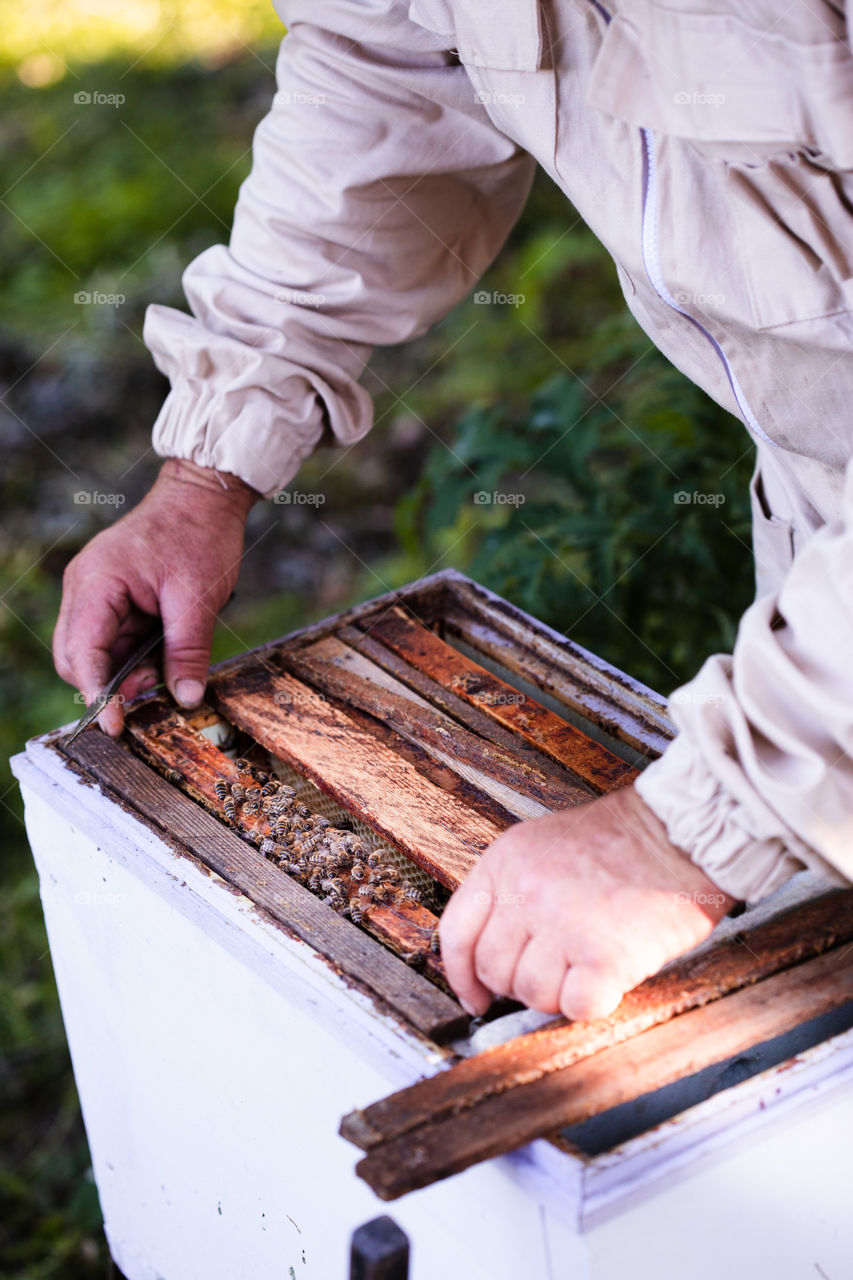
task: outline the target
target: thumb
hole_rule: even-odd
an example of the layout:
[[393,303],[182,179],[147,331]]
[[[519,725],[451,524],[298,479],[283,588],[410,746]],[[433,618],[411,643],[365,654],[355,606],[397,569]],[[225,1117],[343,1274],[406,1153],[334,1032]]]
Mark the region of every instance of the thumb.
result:
[[164,589],[160,603],[164,635],[163,650],[163,672],[165,681],[176,702],[187,708],[197,706],[202,700],[207,682],[212,636],[216,620],[216,611],[210,598],[175,583],[171,588]]

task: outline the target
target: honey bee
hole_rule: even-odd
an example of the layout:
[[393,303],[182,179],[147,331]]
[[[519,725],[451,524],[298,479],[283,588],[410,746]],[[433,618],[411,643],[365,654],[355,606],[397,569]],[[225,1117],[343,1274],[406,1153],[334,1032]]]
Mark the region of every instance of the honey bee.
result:
[[231,787],[231,794],[234,800],[238,802],[241,802],[245,800],[245,788],[238,782],[234,782]]
[[345,850],[339,849],[333,849],[330,854],[335,866],[340,870],[347,870],[353,862],[352,855]]
[[257,814],[260,810],[260,804],[255,800],[248,800],[244,803],[242,811],[244,816],[251,816]]
[[173,768],[167,769],[166,776],[167,780],[174,785],[178,785],[184,781],[184,775],[179,771]]
[[384,868],[380,866],[370,870],[368,877],[368,883],[373,884],[380,884],[384,879]]
[[227,796],[224,802],[223,808],[225,817],[230,821],[235,821],[236,817],[236,806],[235,801],[232,796]]
[[312,866],[327,866],[327,855],[324,853],[315,851],[309,853],[308,860],[308,864]]
[[314,828],[325,831],[332,826],[329,819],[319,815],[315,815],[314,822]]
[[372,885],[363,883],[359,886],[358,893],[359,898],[364,901],[371,902],[375,901],[376,897],[376,887]]
[[252,771],[255,781],[259,784],[263,785],[268,783],[269,779],[269,775],[261,770],[259,769],[253,769]]
[[379,851],[375,850],[372,850],[367,854],[366,861],[369,867],[373,869],[379,866],[381,862],[381,855]]
[[358,924],[362,923],[366,914],[368,908],[362,904],[357,895],[349,898],[348,907],[348,913],[353,923]]
[[313,892],[319,892],[322,883],[323,875],[321,871],[317,870],[308,878],[308,888]]
[[415,904],[419,904],[422,900],[422,895],[419,889],[409,881],[403,881],[401,889],[401,895],[403,900]]
[[305,872],[299,863],[283,857],[280,861],[278,865],[292,876],[301,882],[304,882],[305,876]]
[[261,788],[261,795],[265,797],[271,797],[277,794],[277,783],[270,781],[266,781]]
[[310,808],[304,804],[297,804],[295,807],[296,812],[301,819],[306,820],[312,816]]
[[281,782],[278,786],[278,794],[283,797],[291,798],[295,797],[296,793],[295,789],[292,787]]
[[363,862],[355,861],[350,869],[350,875],[353,880],[357,882],[364,881],[366,872]]
[[439,927],[437,924],[432,932],[430,940],[430,951],[435,954],[440,954],[440,948]]
[[261,787],[256,783],[253,783],[245,788],[246,798],[261,799]]
[[272,830],[276,839],[281,840],[286,837],[290,829],[290,823],[286,817],[279,817],[273,824]]
[[226,781],[222,778],[218,778],[215,783],[214,786],[215,795],[220,802],[224,801],[228,793],[228,787]]
[[343,894],[345,891],[345,886],[342,880],[333,876],[327,876],[321,880],[321,888],[328,893],[337,894]]
[[390,901],[393,891],[389,885],[382,883],[378,883],[372,886],[374,895],[373,900],[379,903]]
[[274,856],[278,850],[278,846],[274,840],[270,838],[264,838],[259,847],[262,854],[266,857]]
[[398,868],[392,865],[386,865],[378,869],[382,872],[382,877],[388,884],[395,885],[399,885],[401,881],[402,877]]
[[248,761],[243,758],[238,758],[235,762],[235,766],[240,773],[246,773],[250,772],[250,765]]

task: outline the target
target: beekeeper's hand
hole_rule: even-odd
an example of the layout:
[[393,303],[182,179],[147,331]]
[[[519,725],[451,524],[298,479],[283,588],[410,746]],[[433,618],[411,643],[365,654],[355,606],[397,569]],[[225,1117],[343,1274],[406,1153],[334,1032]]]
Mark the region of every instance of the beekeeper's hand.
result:
[[664,826],[630,785],[584,805],[509,827],[484,853],[446,907],[440,925],[441,952],[449,982],[469,1012],[483,1014],[494,995],[507,995],[535,1009],[585,1021],[609,1015],[628,991],[672,959],[702,941],[733,903],[682,850],[669,842]]
[[60,676],[78,689],[88,704],[161,617],[165,633],[162,677],[151,661],[146,659],[124,682],[118,699],[111,701],[98,718],[101,726],[110,735],[120,734],[123,724],[122,703],[163,679],[178,703],[189,708],[201,702],[207,678],[211,641],[216,615],[233,591],[239,573],[246,519],[259,494],[240,480],[179,459],[167,459],[147,496],[123,518],[93,538],[67,566],[63,583],[63,596],[53,642],[54,663]]

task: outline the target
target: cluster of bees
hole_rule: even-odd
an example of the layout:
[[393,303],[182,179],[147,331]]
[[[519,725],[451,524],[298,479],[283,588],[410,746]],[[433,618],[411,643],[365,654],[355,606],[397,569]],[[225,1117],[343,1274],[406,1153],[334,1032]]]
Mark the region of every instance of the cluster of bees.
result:
[[417,904],[422,900],[418,888],[402,876],[397,866],[386,861],[391,851],[383,848],[368,851],[362,839],[353,831],[333,824],[327,819],[296,800],[295,789],[272,778],[242,758],[235,762],[241,780],[230,784],[222,777],[215,782],[215,792],[228,821],[236,821],[238,805],[242,816],[264,818],[270,833],[261,838],[259,847],[262,854],[315,893],[320,893],[332,908],[347,914],[357,924],[362,922],[374,903]]

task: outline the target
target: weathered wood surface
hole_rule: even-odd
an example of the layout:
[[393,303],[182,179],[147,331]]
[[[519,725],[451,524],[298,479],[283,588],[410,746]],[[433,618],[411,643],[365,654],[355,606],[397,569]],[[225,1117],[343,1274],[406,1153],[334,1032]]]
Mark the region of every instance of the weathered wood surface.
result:
[[256,850],[137,758],[125,743],[113,740],[94,728],[85,732],[68,749],[56,746],[111,796],[159,833],[181,854],[211,869],[293,935],[302,939],[332,964],[335,970],[367,989],[419,1031],[439,1042],[463,1033],[469,1019],[458,1003],[431,983],[272,864],[260,858]]
[[448,888],[454,889],[474,865],[478,856],[514,818],[507,813],[503,823],[488,819],[465,798],[469,784],[458,778],[460,795],[443,789],[417,770],[408,755],[418,749],[399,738],[400,750],[393,750],[367,729],[354,712],[348,715],[300,681],[284,673],[272,674],[265,668],[251,666],[213,676],[208,693],[226,717],[261,743],[268,751],[287,760],[350,811],[357,813],[373,828]]
[[451,1069],[398,1092],[344,1118],[341,1134],[364,1149],[400,1136],[434,1120],[469,1109],[498,1094],[508,1092],[570,1066],[694,1008],[698,1008],[853,939],[853,889],[831,893],[792,908],[759,925],[728,938],[694,956],[684,956],[628,993],[612,1016],[590,1023],[555,1022],[538,1031],[506,1042],[458,1063]]
[[564,783],[546,775],[459,724],[365,656],[331,636],[295,653],[282,652],[281,661],[287,668],[323,692],[373,715],[409,741],[418,744],[490,795],[521,820],[528,820],[593,799],[593,793],[581,784]]
[[396,607],[370,622],[370,634],[400,656],[461,698],[566,766],[598,794],[631,782],[638,772],[606,748],[533,699],[522,694],[475,662],[461,654]]
[[737,991],[705,1007],[687,1012],[632,1039],[514,1089],[492,1095],[478,1106],[425,1125],[371,1149],[355,1169],[381,1199],[390,1200],[569,1125],[575,1125],[605,1111],[736,1056],[851,1002],[853,995],[853,947],[845,945]]
[[[127,731],[149,761],[169,776],[172,770],[181,774],[180,786],[223,822],[227,822],[215,793],[215,784],[221,777],[229,784],[243,779],[229,757],[202,735],[194,731],[184,718],[163,700],[157,699],[144,704],[127,716]],[[361,926],[400,955],[416,957],[419,966],[446,985],[443,964],[430,948],[432,934],[439,921],[434,914],[420,904],[408,903],[404,905],[372,904]],[[246,815],[238,805],[234,822],[228,825],[257,843],[272,834],[264,814]],[[350,895],[357,894],[358,886],[346,872],[338,872]],[[276,868],[279,875],[287,875],[286,871]]]
[[348,625],[337,631],[335,636],[350,647],[369,658],[375,665],[418,694],[429,704],[443,711],[458,723],[530,767],[571,787],[583,785],[566,767],[500,724],[493,718],[484,714],[477,706],[464,700],[407,662],[372,636],[369,630],[362,632],[357,627]]
[[[676,731],[667,713],[666,699],[634,678],[464,575],[450,575],[440,580],[437,575],[428,593],[431,608],[440,609],[445,620],[455,613],[461,632],[472,644],[527,679],[532,671],[533,682],[620,740],[653,758],[664,750]],[[423,607],[423,594],[412,593],[416,612]],[[358,625],[369,625],[369,618],[362,616]]]

